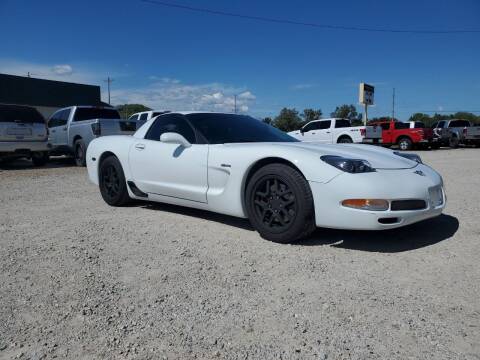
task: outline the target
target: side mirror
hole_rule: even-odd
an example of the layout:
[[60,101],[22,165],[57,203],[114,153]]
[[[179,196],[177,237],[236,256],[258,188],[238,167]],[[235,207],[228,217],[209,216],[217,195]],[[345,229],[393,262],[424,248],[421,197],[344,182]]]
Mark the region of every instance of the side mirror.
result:
[[304,135],[304,131],[305,132],[303,128],[301,128],[300,131],[301,134]]
[[177,133],[171,132],[165,132],[167,133],[163,133],[160,137],[160,141],[166,143],[177,144],[182,146],[186,148],[191,147],[192,144],[181,135]]

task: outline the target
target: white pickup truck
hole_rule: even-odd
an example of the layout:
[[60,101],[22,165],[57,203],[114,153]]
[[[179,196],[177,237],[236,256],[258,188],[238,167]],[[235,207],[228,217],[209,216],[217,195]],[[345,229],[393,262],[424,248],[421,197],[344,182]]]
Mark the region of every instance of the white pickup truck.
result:
[[382,138],[382,130],[380,126],[360,126],[352,127],[350,120],[338,118],[330,118],[326,119],[321,119],[312,121],[303,126],[300,130],[289,132],[288,134],[302,141],[309,142],[316,142],[329,144],[336,143],[380,143]]
[[136,123],[122,120],[119,113],[116,109],[109,107],[81,106],[74,106],[66,108],[60,109],[53,114],[48,121],[49,135],[49,143],[51,147],[50,155],[73,155],[77,166],[86,166],[86,151],[89,143],[94,139],[101,136],[112,135],[130,135],[134,133],[136,129]]
[[165,114],[166,113],[170,111],[164,110],[149,110],[151,111],[147,111],[135,113],[131,115],[128,119],[128,121],[137,123],[136,128],[138,129],[149,120],[159,115]]

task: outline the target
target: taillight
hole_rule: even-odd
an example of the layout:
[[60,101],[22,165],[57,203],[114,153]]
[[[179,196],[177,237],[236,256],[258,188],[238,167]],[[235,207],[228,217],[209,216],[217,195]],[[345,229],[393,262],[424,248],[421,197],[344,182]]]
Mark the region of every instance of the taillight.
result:
[[96,136],[100,136],[101,132],[101,127],[100,123],[92,123],[91,125],[93,134]]
[[361,128],[360,131],[361,135],[364,136],[365,136],[366,132],[366,129],[365,128]]

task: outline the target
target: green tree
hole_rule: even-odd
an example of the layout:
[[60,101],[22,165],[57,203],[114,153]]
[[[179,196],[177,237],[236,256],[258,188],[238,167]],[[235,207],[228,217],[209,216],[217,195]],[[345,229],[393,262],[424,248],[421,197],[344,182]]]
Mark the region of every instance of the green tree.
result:
[[305,124],[313,120],[317,120],[321,118],[322,114],[322,113],[321,109],[317,109],[317,110],[309,108],[306,109],[305,108],[301,116],[303,117],[304,121]]
[[272,125],[273,121],[274,120],[270,117],[264,117],[266,118],[262,119],[263,122],[269,125]]
[[152,110],[152,109],[142,104],[123,104],[116,106],[116,108],[122,117],[126,119],[127,118],[133,114],[139,112],[148,111]]
[[353,104],[347,105],[349,104],[343,104],[345,105],[337,106],[335,110],[335,111],[331,113],[331,117],[336,118],[343,118],[350,119],[351,121],[360,119],[359,118],[359,114],[356,109],[356,108]]
[[275,117],[273,125],[279,129],[286,132],[290,131],[297,130],[302,126],[302,120],[297,110],[295,109],[283,108],[280,113],[277,117]]

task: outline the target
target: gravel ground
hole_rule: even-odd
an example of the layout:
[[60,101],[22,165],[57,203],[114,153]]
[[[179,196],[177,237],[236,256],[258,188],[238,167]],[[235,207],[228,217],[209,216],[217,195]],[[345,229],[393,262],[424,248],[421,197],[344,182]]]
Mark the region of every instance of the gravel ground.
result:
[[310,239],[294,245],[279,245],[262,240],[245,220],[172,206],[143,203],[124,208],[111,208],[104,203],[96,187],[88,182],[85,169],[73,167],[60,159],[45,168],[34,168],[22,161],[0,168],[0,358],[139,359],[220,359],[480,359],[480,149],[459,149],[421,152],[424,161],[443,173],[449,202],[443,216],[402,229],[380,233],[317,230]]

